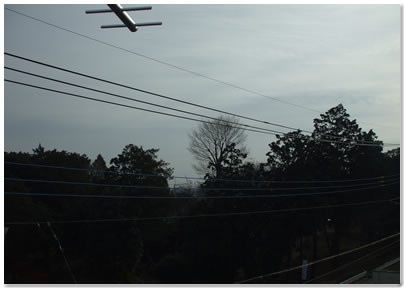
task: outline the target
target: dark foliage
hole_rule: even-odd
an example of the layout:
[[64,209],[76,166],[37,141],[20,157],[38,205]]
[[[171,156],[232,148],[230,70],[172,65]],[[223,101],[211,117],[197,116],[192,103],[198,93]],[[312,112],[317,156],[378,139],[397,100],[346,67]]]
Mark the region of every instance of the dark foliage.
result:
[[[352,145],[355,143],[381,143],[373,130],[363,131],[349,115],[341,104],[314,119],[314,129],[311,136],[298,131],[279,136],[270,144],[266,163],[246,163],[247,153],[233,142],[224,143],[219,161],[208,161],[203,168],[208,173],[198,189],[185,188],[173,190],[168,185],[173,173],[168,163],[158,158],[158,149],[147,149],[131,144],[107,164],[100,154],[93,162],[85,155],[58,150],[46,150],[40,145],[30,153],[5,152],[5,177],[62,181],[66,184],[26,182],[5,179],[5,192],[12,192],[96,195],[180,196],[267,196],[246,198],[208,199],[138,199],[5,195],[5,222],[33,222],[26,225],[6,224],[9,229],[5,238],[5,283],[33,284],[44,283],[74,283],[52,230],[56,233],[74,277],[82,284],[173,283],[201,284],[214,283],[222,284],[231,283],[299,265],[306,259],[310,262],[366,244],[399,231],[399,206],[395,201],[364,205],[337,207],[342,204],[381,200],[399,197],[399,182],[395,177],[373,178],[400,173],[400,148],[383,153],[381,147]],[[300,270],[255,280],[251,283],[302,283]],[[309,267],[309,279],[341,264],[341,258]],[[80,169],[62,169],[7,164],[7,162],[60,166]],[[225,216],[190,218],[180,218],[187,215],[229,214]],[[345,179],[374,178],[350,182],[309,182]],[[59,221],[105,219],[99,222],[55,223]],[[325,209],[298,210],[302,207],[333,206]],[[94,183],[99,186],[70,184],[66,182]],[[162,216],[180,216],[166,219],[150,219]],[[267,211],[282,209],[288,211],[273,213]],[[125,219],[125,221],[105,221],[108,219]],[[296,194],[292,196],[278,197],[283,194]],[[47,221],[56,222],[49,226]],[[102,186],[109,183],[116,186]]]

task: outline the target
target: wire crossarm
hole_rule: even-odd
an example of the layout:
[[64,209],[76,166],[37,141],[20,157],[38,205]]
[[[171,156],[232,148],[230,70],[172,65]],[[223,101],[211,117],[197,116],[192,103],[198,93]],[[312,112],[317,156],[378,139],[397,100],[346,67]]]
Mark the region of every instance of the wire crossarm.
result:
[[[151,10],[152,8],[152,6],[142,6],[140,7],[133,7],[121,8],[122,11],[136,11],[147,10]],[[106,13],[110,13],[114,12],[110,9],[99,9],[95,10],[86,10],[85,14],[94,14]]]
[[110,9],[91,10],[87,10],[85,14],[91,14],[110,13],[112,12],[116,14],[118,18],[122,21],[123,24],[102,25],[101,27],[102,29],[109,28],[123,28],[127,27],[131,32],[135,32],[138,30],[137,27],[146,26],[151,26],[162,25],[162,22],[153,22],[137,23],[130,17],[126,11],[152,10],[152,6],[132,7],[128,8],[124,8],[118,4],[108,4]]

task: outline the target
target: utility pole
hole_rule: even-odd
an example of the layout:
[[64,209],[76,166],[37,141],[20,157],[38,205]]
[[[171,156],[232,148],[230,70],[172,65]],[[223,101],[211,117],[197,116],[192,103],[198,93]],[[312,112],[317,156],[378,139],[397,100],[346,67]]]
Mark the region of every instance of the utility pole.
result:
[[150,6],[145,6],[125,8],[118,4],[107,4],[110,9],[88,10],[85,11],[86,14],[92,14],[111,13],[115,13],[120,20],[121,20],[123,24],[101,25],[101,29],[112,28],[128,28],[131,32],[135,32],[138,30],[137,27],[146,26],[151,26],[162,25],[162,22],[156,22],[136,23],[129,15],[126,11],[135,11],[150,10],[153,8]]

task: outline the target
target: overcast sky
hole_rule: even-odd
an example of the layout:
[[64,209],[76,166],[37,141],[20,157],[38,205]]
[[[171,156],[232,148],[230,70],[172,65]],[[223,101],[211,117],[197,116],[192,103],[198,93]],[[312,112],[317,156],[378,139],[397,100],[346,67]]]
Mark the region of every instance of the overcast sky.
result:
[[[5,7],[134,52],[272,97],[323,112],[341,103],[365,131],[372,128],[385,143],[400,143],[400,5],[153,5],[152,11],[128,12],[136,22],[163,21],[163,26],[141,27],[134,34],[127,29],[99,29],[102,24],[119,24],[119,19],[113,14],[86,15],[86,9],[106,9],[107,5],[5,5]],[[47,149],[56,149],[87,154],[92,160],[101,153],[107,162],[121,152],[124,146],[131,143],[148,148],[160,148],[159,157],[170,163],[175,175],[197,176],[192,169],[192,156],[187,150],[188,134],[198,123],[80,99],[5,83],[4,88],[4,151],[21,151],[30,152],[40,143]],[[311,131],[313,127],[313,119],[320,116],[318,112],[307,110],[224,85],[70,33],[25,17],[4,9],[4,51],[184,100],[251,117]],[[218,114],[61,72],[5,56],[5,65],[143,100],[216,117]],[[98,98],[161,111],[162,109],[92,93],[5,70],[5,78],[44,86]],[[248,132],[247,145],[250,152],[250,160],[264,162],[272,136]]]

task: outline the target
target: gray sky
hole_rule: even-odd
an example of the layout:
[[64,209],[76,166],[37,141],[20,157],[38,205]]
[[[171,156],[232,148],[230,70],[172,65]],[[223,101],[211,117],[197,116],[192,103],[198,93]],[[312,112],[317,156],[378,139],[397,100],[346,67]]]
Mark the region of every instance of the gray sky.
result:
[[[129,50],[223,81],[273,97],[324,112],[341,103],[364,130],[373,128],[380,140],[389,143],[400,143],[400,5],[154,5],[151,11],[129,12],[136,22],[163,21],[163,26],[141,27],[135,34],[126,29],[101,30],[99,25],[120,23],[115,14],[88,15],[83,12],[88,9],[105,9],[107,5],[4,5],[6,7]],[[107,162],[121,152],[126,144],[142,145],[145,149],[160,148],[159,157],[170,163],[175,169],[174,175],[197,176],[191,167],[193,160],[186,148],[188,144],[188,134],[198,123],[79,99],[4,83],[4,151],[31,151],[40,143],[47,149],[55,149],[87,154],[93,161],[100,152]],[[311,131],[313,127],[313,121],[319,114],[226,86],[72,34],[4,10],[4,50],[8,52],[184,100],[247,116]],[[216,117],[218,114],[132,91],[44,68],[5,56],[5,65],[143,100]],[[6,78],[155,110],[164,110],[76,89],[12,72],[4,71]],[[248,132],[247,144],[251,160],[265,162],[269,143],[275,140],[273,136]]]

